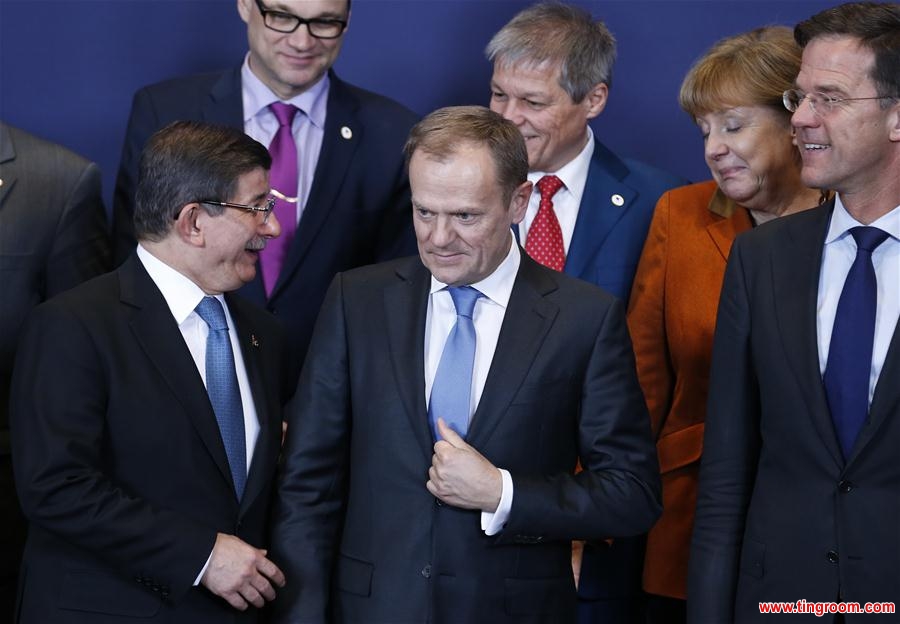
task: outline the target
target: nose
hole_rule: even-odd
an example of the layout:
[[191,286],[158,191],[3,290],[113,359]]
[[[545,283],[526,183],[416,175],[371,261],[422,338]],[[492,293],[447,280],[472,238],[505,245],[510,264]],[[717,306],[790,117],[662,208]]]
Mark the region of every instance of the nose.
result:
[[718,133],[711,131],[707,137],[704,147],[705,156],[708,161],[714,161],[726,154],[728,150],[727,146]]
[[260,224],[260,231],[262,235],[268,238],[275,238],[281,235],[282,229],[281,225],[274,211],[268,215],[268,219]]
[[446,217],[442,215],[435,219],[433,225],[430,235],[430,239],[433,245],[437,247],[446,247],[455,239],[455,233],[451,221],[451,217]]
[[804,98],[799,104],[796,110],[791,117],[791,125],[796,128],[818,125],[818,117],[810,102],[809,98]]
[[490,109],[499,114],[505,119],[511,121],[518,126],[522,123],[523,119],[519,108],[513,98],[509,97],[504,101],[500,101],[492,100]]
[[307,50],[314,46],[317,40],[316,38],[311,35],[308,24],[300,24],[296,30],[288,35],[287,36],[288,43],[294,48],[303,50]]

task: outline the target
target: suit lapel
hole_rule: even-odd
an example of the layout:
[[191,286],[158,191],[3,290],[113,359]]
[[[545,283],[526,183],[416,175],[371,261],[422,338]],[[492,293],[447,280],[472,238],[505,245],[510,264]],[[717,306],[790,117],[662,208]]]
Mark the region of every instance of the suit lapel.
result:
[[233,70],[223,74],[213,86],[201,108],[203,121],[237,128],[243,131],[244,127],[243,120],[243,103],[241,81],[241,67],[239,66]]
[[597,140],[590,164],[586,182],[564,270],[569,275],[580,277],[584,274],[592,259],[601,249],[614,226],[631,207],[638,195],[636,191],[623,182],[629,171],[626,165]]
[[848,464],[860,456],[865,447],[876,437],[879,429],[889,417],[896,417],[900,412],[900,393],[897,389],[897,381],[900,377],[900,319],[898,319],[888,351],[878,379],[870,408],[868,424],[863,427],[853,449]]
[[467,442],[476,448],[485,448],[491,436],[526,377],[558,313],[558,307],[546,299],[545,295],[557,289],[556,282],[548,271],[543,270],[521,250],[521,263],[502,324],[497,344],[481,398],[472,420],[467,437]]
[[775,241],[772,247],[772,263],[774,306],[785,353],[809,408],[808,412],[825,446],[838,466],[844,466],[844,460],[834,429],[819,368],[817,329],[817,295],[824,241],[834,204],[833,201],[790,220],[785,230],[787,234]]
[[324,135],[311,189],[300,221],[272,295],[273,300],[298,268],[316,236],[332,210],[349,166],[365,131],[357,116],[358,101],[334,74],[329,73],[330,81]]
[[[0,123],[0,163],[7,163],[15,160],[16,155],[10,132],[5,124]],[[0,208],[2,208],[5,198],[11,190],[15,183],[16,179],[14,168],[13,166],[4,166],[0,172]]]
[[391,362],[402,402],[412,430],[429,462],[432,454],[433,442],[429,426],[425,401],[424,356],[424,333],[430,284],[430,275],[418,258],[414,258],[397,270],[398,281],[384,290],[384,309]]
[[118,271],[122,303],[136,308],[130,323],[135,338],[179,402],[196,429],[204,445],[226,481],[234,487],[224,447],[207,393],[197,369],[164,298],[136,256],[132,255]]
[[[274,379],[266,380],[263,371],[263,358],[273,346],[266,343],[256,334],[241,302],[235,296],[226,296],[229,310],[235,325],[242,356],[249,382],[260,429],[241,504],[241,509],[247,509],[266,485],[266,480],[271,477],[271,473],[267,468],[274,464],[273,458],[277,457],[281,438],[281,421],[273,419],[272,415],[281,413],[277,400],[266,389],[273,387]],[[277,433],[273,433],[272,428],[278,428]]]
[[741,208],[736,207],[734,213],[729,217],[723,218],[710,215],[715,220],[706,227],[707,231],[713,242],[725,262],[727,262],[731,247],[737,235],[744,231],[749,230],[752,226],[747,211]]

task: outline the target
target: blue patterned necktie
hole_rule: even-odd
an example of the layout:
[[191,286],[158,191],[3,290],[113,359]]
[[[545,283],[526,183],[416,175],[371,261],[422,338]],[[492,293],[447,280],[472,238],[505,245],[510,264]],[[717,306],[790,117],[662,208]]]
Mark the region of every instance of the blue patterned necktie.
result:
[[246,442],[243,410],[227,323],[222,305],[217,298],[206,296],[194,310],[209,326],[206,349],[206,382],[208,394],[214,411],[224,445],[238,500],[242,497],[246,480]]
[[462,437],[466,436],[468,427],[473,369],[476,343],[476,334],[472,317],[476,301],[482,295],[479,291],[469,286],[448,288],[457,313],[457,320],[446,341],[436,373],[432,387],[429,405],[429,418],[433,435],[436,440],[441,439],[437,430],[437,419],[441,418]]
[[825,373],[823,378],[829,407],[845,459],[849,457],[857,437],[868,415],[868,401],[876,315],[877,295],[877,282],[872,260],[872,253],[889,235],[885,232],[875,227],[855,227],[849,230],[857,245],[857,253],[849,271],[839,299],[830,344]]

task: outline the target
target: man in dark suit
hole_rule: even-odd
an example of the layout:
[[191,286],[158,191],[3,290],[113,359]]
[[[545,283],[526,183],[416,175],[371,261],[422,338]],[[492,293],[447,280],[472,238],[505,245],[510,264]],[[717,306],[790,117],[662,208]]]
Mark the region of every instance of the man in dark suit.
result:
[[[592,285],[544,268],[522,253],[509,230],[524,214],[531,191],[524,140],[514,125],[481,106],[439,109],[414,128],[407,144],[415,230],[421,255],[338,275],[327,295],[290,415],[285,465],[280,477],[271,556],[286,572],[288,583],[274,605],[281,622],[474,622],[564,622],[575,617],[575,589],[571,573],[569,539],[633,535],[648,529],[660,511],[657,466],[621,303]],[[579,457],[584,471],[573,473]]]
[[281,407],[294,383],[279,324],[266,313],[228,293],[254,277],[258,252],[281,230],[267,200],[270,157],[264,147],[237,130],[183,121],[163,129],[150,140],[141,163],[135,218],[139,248],[119,269],[85,283],[36,308],[22,336],[14,373],[10,411],[16,481],[23,510],[30,523],[19,589],[17,621],[71,623],[122,622],[253,622],[263,601],[272,599],[284,576],[263,552],[275,465],[281,442]]
[[[582,9],[557,3],[539,3],[520,12],[491,39],[485,53],[494,66],[490,107],[517,125],[525,138],[529,157],[529,180],[535,184],[528,208],[516,231],[527,252],[543,264],[595,284],[627,302],[655,204],[664,192],[688,181],[635,160],[621,158],[597,140],[588,124],[606,109],[616,53],[616,41],[604,24]],[[632,620],[638,618],[643,554],[643,538],[592,543],[574,545],[573,568],[578,578],[581,622]],[[545,206],[541,180],[558,180],[559,190],[551,194],[549,206]]]
[[16,346],[21,326],[33,308],[41,302],[90,278],[109,270],[110,258],[105,212],[101,196],[101,175],[96,165],[62,147],[0,122],[0,286],[2,293],[0,300],[0,619],[12,613],[19,566],[25,538],[25,524],[14,491],[8,427],[9,392]]
[[541,221],[539,180],[546,176],[557,176],[563,184],[552,198],[552,213],[563,240],[564,272],[598,285],[626,302],[656,201],[667,190],[688,183],[684,179],[635,160],[621,158],[596,139],[588,123],[600,115],[607,104],[616,54],[616,41],[605,25],[580,8],[558,3],[539,3],[520,12],[493,37],[485,51],[493,65],[490,108],[516,124],[526,139],[529,158],[529,180],[535,184],[525,216],[515,231],[530,254],[528,238],[532,225]]
[[[338,56],[350,13],[350,0],[281,0],[275,3],[258,0],[238,0],[238,10],[248,29],[249,52],[242,65],[222,72],[178,78],[141,89],[134,97],[114,199],[114,240],[119,261],[132,251],[135,244],[131,226],[138,155],[150,134],[164,125],[178,119],[202,120],[240,128],[268,147],[273,143],[280,125],[272,105],[286,104],[299,109],[289,126],[297,151],[296,188],[278,190],[290,200],[291,218],[282,218],[286,248],[280,266],[265,267],[268,257],[262,256],[263,269],[240,293],[283,319],[295,357],[302,361],[321,302],[331,280],[336,272],[415,252],[409,218],[409,189],[402,159],[402,145],[417,116],[398,103],[342,82],[330,68]],[[278,277],[264,283],[263,273]]]
[[857,3],[832,7],[799,24],[793,34],[804,50],[796,88],[784,93],[802,160],[802,180],[809,187],[835,189],[837,196],[822,207],[780,219],[738,237],[730,256],[719,306],[696,520],[692,544],[688,592],[688,621],[705,623],[764,621],[759,605],[767,601],[805,601],[830,606],[829,622],[897,622],[897,615],[850,615],[856,603],[900,601],[900,390],[900,98],[900,5]]

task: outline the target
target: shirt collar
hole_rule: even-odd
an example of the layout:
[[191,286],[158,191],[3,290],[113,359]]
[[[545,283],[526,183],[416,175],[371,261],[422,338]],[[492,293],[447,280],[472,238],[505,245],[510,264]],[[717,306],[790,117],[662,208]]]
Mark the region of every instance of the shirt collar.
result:
[[[249,51],[241,68],[243,109],[245,123],[257,115],[271,104],[282,100],[275,94],[254,74],[249,65]],[[303,112],[317,128],[324,129],[330,80],[327,71],[320,80],[303,92],[284,102],[295,106]]]
[[[844,206],[841,199],[840,194],[835,194],[835,205],[825,242],[828,244],[844,237],[851,228],[864,225],[851,216]],[[900,240],[900,206],[898,206],[869,225],[883,230],[896,240]]]
[[[182,324],[206,295],[203,290],[187,277],[159,259],[139,244],[137,250],[137,255],[147,272],[162,294],[178,326]],[[216,296],[227,311],[224,298],[221,294]]]
[[537,191],[536,183],[544,176],[550,174],[558,176],[567,189],[575,195],[580,196],[586,181],[591,158],[594,151],[595,141],[591,127],[587,127],[588,138],[587,143],[577,156],[555,172],[532,171],[528,175],[528,180],[534,184]]
[[[482,280],[469,285],[482,293],[487,298],[505,308],[508,304],[521,260],[519,249],[510,229],[510,249],[506,257],[492,273]],[[446,288],[446,284],[439,281],[432,274],[430,295]]]

